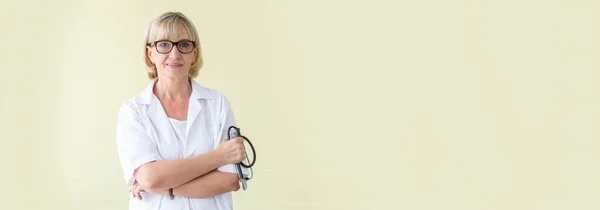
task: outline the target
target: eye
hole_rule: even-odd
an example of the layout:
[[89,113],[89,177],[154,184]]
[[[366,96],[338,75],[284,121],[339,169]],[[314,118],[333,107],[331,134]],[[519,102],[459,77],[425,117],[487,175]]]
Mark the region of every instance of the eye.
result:
[[181,42],[180,45],[182,48],[187,48],[191,47],[192,43],[188,41],[183,41],[185,42]]
[[170,45],[170,43],[166,42],[158,42],[157,45],[159,47],[166,47]]

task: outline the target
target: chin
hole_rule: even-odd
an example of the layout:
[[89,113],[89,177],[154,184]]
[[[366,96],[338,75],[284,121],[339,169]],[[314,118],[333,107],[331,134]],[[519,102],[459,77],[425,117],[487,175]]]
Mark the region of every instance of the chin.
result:
[[172,73],[168,73],[164,75],[167,78],[171,79],[186,78],[187,80],[188,75],[186,74]]

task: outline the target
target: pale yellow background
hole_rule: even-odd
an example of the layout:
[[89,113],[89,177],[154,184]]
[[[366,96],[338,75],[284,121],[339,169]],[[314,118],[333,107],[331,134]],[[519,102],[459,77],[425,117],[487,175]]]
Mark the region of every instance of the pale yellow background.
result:
[[338,1],[307,0],[303,1],[124,1],[120,0],[76,1],[11,0],[1,2],[0,63],[0,158],[0,209],[127,210],[128,195],[118,160],[115,137],[117,112],[122,101],[140,92],[148,84],[141,62],[143,31],[151,19],[162,12],[173,10],[184,12],[198,27],[206,63],[197,81],[223,92],[230,99],[242,131],[252,139],[258,150],[255,179],[250,182],[248,191],[234,193],[234,207],[240,210],[329,209],[492,210],[524,209],[557,210],[600,209],[600,72],[600,2],[592,0],[516,0]]

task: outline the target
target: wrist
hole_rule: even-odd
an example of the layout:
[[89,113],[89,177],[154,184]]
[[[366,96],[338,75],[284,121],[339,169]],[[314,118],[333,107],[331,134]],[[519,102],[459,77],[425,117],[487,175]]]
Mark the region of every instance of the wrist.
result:
[[215,162],[217,166],[217,168],[223,166],[227,164],[227,162],[224,155],[220,152],[218,150],[214,150],[212,153],[212,157],[211,158],[216,161]]

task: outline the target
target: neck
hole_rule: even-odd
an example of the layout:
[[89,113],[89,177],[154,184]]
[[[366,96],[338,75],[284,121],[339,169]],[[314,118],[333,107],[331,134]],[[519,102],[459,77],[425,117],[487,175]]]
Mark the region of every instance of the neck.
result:
[[183,79],[163,78],[159,78],[156,83],[154,87],[154,92],[156,96],[160,99],[174,100],[189,99],[192,91],[191,84],[187,78]]

